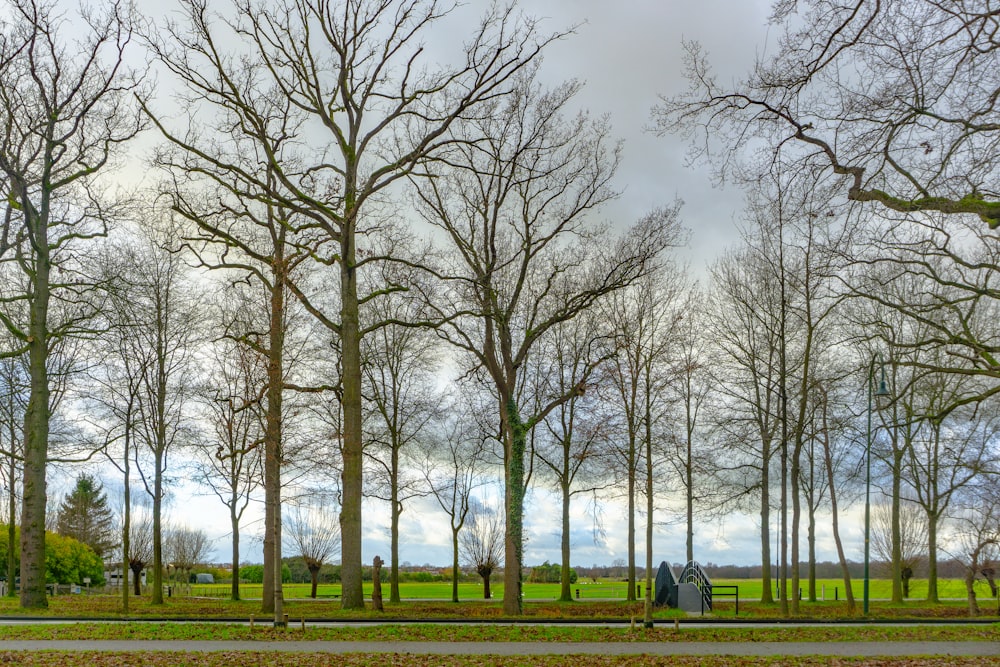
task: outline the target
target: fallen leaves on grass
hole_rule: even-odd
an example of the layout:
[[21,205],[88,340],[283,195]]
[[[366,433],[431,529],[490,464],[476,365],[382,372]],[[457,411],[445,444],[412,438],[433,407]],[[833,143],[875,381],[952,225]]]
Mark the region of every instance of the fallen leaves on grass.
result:
[[803,627],[765,627],[743,628],[681,626],[680,631],[664,623],[652,629],[594,626],[507,625],[404,624],[356,625],[341,627],[308,627],[304,633],[296,624],[286,630],[260,625],[251,630],[246,624],[137,622],[133,623],[91,623],[0,626],[0,639],[48,640],[118,640],[122,639],[173,640],[283,641],[288,640],[361,641],[446,641],[535,642],[619,642],[652,641],[658,642],[695,641],[727,642],[966,641],[1000,642],[1000,624],[977,625],[907,626],[863,625]]
[[693,667],[703,665],[730,665],[736,667],[754,667],[758,665],[786,665],[792,667],[992,667],[1000,665],[1000,657],[955,657],[849,658],[808,656],[804,657],[676,656],[639,656],[574,655],[568,656],[459,656],[388,654],[259,653],[231,652],[199,653],[147,652],[116,652],[106,653],[84,652],[0,652],[0,663],[28,667],[64,667],[68,665],[86,665],[90,667],[130,667],[139,664],[149,667],[242,667],[250,663],[264,667],[361,667],[375,664],[396,667],[472,667],[484,665],[499,667],[514,667],[528,663],[545,667],[565,666],[584,667],[668,665],[679,667]]

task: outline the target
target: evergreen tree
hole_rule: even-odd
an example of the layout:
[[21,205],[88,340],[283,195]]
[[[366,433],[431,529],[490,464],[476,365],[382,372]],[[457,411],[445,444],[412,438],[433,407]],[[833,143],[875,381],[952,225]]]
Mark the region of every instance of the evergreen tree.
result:
[[91,475],[84,473],[77,477],[75,488],[63,499],[58,511],[56,527],[58,533],[72,537],[90,546],[99,557],[103,558],[109,555],[117,544],[116,531],[113,513],[109,508],[106,495],[103,491],[103,485]]

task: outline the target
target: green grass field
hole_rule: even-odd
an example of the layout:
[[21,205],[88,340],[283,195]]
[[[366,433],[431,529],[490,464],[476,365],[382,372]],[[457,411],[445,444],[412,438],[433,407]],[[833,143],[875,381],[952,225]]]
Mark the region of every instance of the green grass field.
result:
[[[627,596],[627,583],[618,581],[580,581],[572,586],[573,596],[583,600],[595,600],[599,599],[624,600]],[[451,600],[451,584],[444,582],[423,583],[401,582],[400,597],[405,600]],[[712,582],[717,585],[738,586],[740,600],[760,600],[762,593],[761,580],[716,579]],[[229,597],[230,584],[193,585],[180,586],[176,593],[198,597]],[[561,592],[558,584],[525,583],[523,587],[525,600],[556,600]],[[823,579],[817,580],[816,591],[817,600],[833,601],[845,599],[843,580]],[[966,595],[964,582],[955,578],[938,581],[939,598],[964,599]],[[891,595],[891,581],[873,578],[870,583],[870,599],[889,599]],[[311,590],[309,584],[284,584],[285,599],[308,599]],[[463,600],[483,599],[482,585],[473,583],[459,583],[459,597]],[[910,582],[910,600],[924,600],[927,593],[927,581],[915,579]],[[325,599],[338,598],[342,592],[339,583],[318,586],[317,597]],[[241,596],[245,598],[260,598],[262,585],[240,584]],[[981,604],[988,606],[992,595],[985,582],[977,582],[976,592]],[[863,592],[863,580],[852,580],[852,586],[856,599],[861,600]],[[498,583],[491,586],[493,600],[498,600],[503,598],[503,585]],[[802,598],[808,600],[808,580],[801,580]],[[365,585],[365,596],[370,599],[372,584],[368,581]],[[383,597],[389,599],[389,586],[383,582]],[[724,602],[729,599],[720,595],[719,600]]]

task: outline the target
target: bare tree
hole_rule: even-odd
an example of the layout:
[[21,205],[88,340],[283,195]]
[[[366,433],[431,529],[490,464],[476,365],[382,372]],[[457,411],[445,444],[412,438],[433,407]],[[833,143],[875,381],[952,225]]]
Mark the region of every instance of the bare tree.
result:
[[283,520],[286,535],[290,545],[304,561],[310,573],[311,579],[311,597],[316,599],[319,572],[323,564],[339,553],[340,537],[340,530],[335,508],[317,494],[308,494],[313,496],[313,500],[294,504],[286,513]]
[[[653,408],[654,404],[662,404],[666,378],[662,372],[671,351],[671,330],[679,316],[675,309],[679,286],[675,276],[662,272],[655,272],[628,288],[617,292],[608,300],[603,317],[612,324],[616,353],[610,364],[607,384],[613,397],[609,401],[624,432],[610,435],[612,442],[610,450],[616,476],[621,476],[626,492],[628,549],[627,600],[636,600],[636,526],[637,504],[643,479],[642,471],[645,466],[645,489],[647,500],[647,541],[651,539],[653,494],[651,493]],[[651,557],[651,550],[647,544],[647,555]],[[650,574],[651,567],[647,567],[647,578]]]
[[[211,384],[202,388],[202,401],[206,408],[214,437],[199,442],[198,451],[200,455],[199,478],[228,508],[230,519],[233,568],[238,568],[240,561],[240,523],[254,493],[261,484],[261,444],[265,428],[262,401],[266,382],[265,371],[257,354],[245,346],[230,340],[223,340],[216,344]],[[233,576],[231,598],[239,601],[239,576]]]
[[165,531],[164,542],[164,550],[166,557],[175,568],[188,574],[199,564],[204,564],[211,553],[212,542],[204,531],[200,529],[194,529],[183,525],[169,528]]
[[459,602],[458,587],[460,571],[460,536],[476,501],[472,493],[483,484],[481,472],[486,466],[488,435],[476,427],[476,419],[471,416],[469,406],[476,403],[463,401],[444,413],[452,416],[436,426],[442,432],[440,436],[428,438],[422,449],[425,459],[421,467],[431,493],[450,520],[452,548],[452,602]]
[[452,128],[456,141],[438,178],[419,182],[419,209],[423,218],[449,239],[448,260],[435,273],[447,278],[446,295],[430,305],[445,324],[439,334],[469,356],[469,364],[489,378],[495,393],[504,442],[506,530],[504,604],[505,614],[521,614],[522,526],[527,441],[535,425],[551,410],[586,389],[586,377],[567,394],[521,397],[526,361],[554,326],[574,318],[605,296],[645,275],[660,252],[678,238],[677,208],[663,208],[649,215],[616,242],[608,244],[604,230],[587,222],[587,215],[617,195],[610,183],[618,163],[618,151],[605,120],[564,116],[580,85],[570,82],[547,92],[540,87],[531,71],[519,77],[516,96],[493,100],[480,114]]
[[[412,466],[414,445],[424,436],[428,423],[438,411],[441,396],[434,388],[434,373],[440,362],[439,341],[428,329],[411,327],[390,323],[370,333],[362,342],[362,371],[371,417],[368,421],[368,443],[365,450],[374,470],[371,481],[369,495],[388,502],[390,507],[390,602],[399,603],[399,524],[406,501],[427,494],[423,476]],[[411,322],[421,320],[418,301],[390,295],[372,306],[371,313],[377,320]],[[384,282],[388,284],[413,284],[409,276],[387,275]]]
[[[549,413],[543,421],[544,432],[535,438],[533,453],[545,469],[561,500],[561,546],[560,601],[572,601],[570,574],[571,542],[570,507],[574,497],[595,492],[606,487],[612,481],[605,473],[602,444],[606,439],[600,414],[595,405],[597,398],[596,391],[582,395],[575,395]],[[551,395],[573,394],[572,390],[585,378],[594,374],[593,367],[607,362],[611,355],[613,336],[599,328],[598,323],[602,318],[596,313],[589,313],[556,327],[535,364],[537,368],[533,375],[543,378],[542,383],[557,385],[547,390],[541,386],[535,391]]]
[[779,390],[781,378],[779,363],[779,325],[778,320],[780,297],[773,274],[755,251],[745,248],[725,255],[712,266],[713,285],[709,295],[708,327],[720,353],[713,371],[719,391],[720,410],[714,411],[712,431],[714,442],[730,451],[730,460],[718,468],[715,478],[730,508],[751,501],[746,510],[759,512],[762,574],[762,602],[774,602],[771,569],[771,536],[774,483],[772,471],[780,448]]
[[[919,564],[927,556],[928,536],[928,522],[926,514],[919,506],[911,502],[903,502],[900,507],[900,560],[902,575],[903,598],[909,597],[909,582]],[[877,559],[893,564],[895,556],[893,534],[893,509],[891,503],[879,503],[872,508],[871,547]]]
[[687,131],[700,153],[711,153],[717,146],[725,157],[718,163],[725,172],[734,153],[763,138],[758,147],[767,155],[777,146],[796,143],[805,157],[838,175],[851,201],[876,202],[887,211],[937,211],[948,214],[974,214],[994,229],[1000,222],[1000,193],[996,188],[997,161],[994,146],[1000,131],[995,85],[981,73],[991,70],[999,48],[995,36],[996,8],[989,2],[941,2],[937,0],[886,0],[878,2],[826,0],[776,1],[772,18],[780,34],[773,55],[758,61],[745,80],[731,87],[720,84],[712,73],[706,56],[697,44],[688,44],[687,64],[690,87],[687,93],[665,99],[654,111],[659,131]]
[[494,507],[476,501],[471,503],[467,523],[459,538],[461,552],[464,559],[470,566],[474,567],[483,581],[483,599],[491,599],[490,579],[493,572],[501,563],[505,546],[505,529],[504,514],[500,507]]
[[162,506],[165,493],[164,482],[171,455],[178,446],[189,439],[185,413],[192,387],[190,374],[194,340],[198,333],[198,304],[186,275],[183,259],[165,247],[170,233],[168,228],[159,230],[151,228],[133,244],[121,246],[121,252],[126,257],[125,272],[119,278],[119,288],[127,299],[126,334],[133,338],[131,349],[142,355],[141,372],[134,403],[137,447],[133,461],[145,489],[152,501],[153,541],[153,604],[163,604],[162,581],[163,555]]
[[[47,363],[52,342],[75,328],[74,321],[91,313],[82,306],[69,322],[54,322],[50,306],[51,299],[80,300],[90,282],[81,266],[73,267],[70,261],[81,242],[104,233],[106,218],[112,214],[95,187],[99,175],[110,166],[119,147],[143,127],[132,95],[141,94],[135,77],[125,69],[124,58],[131,36],[126,8],[118,3],[71,13],[49,0],[9,0],[3,4],[5,19],[0,34],[0,123],[0,185],[6,193],[0,230],[0,260],[16,262],[27,281],[27,289],[15,300],[4,299],[0,322],[19,343],[11,354],[28,354],[31,383],[25,423],[23,491],[21,525],[22,607],[46,607],[44,550],[45,472],[49,445],[50,385]],[[22,320],[10,309],[24,304]]]
[[[123,572],[126,565],[132,573],[134,593],[137,597],[141,595],[141,574],[151,563],[153,559],[153,525],[152,516],[146,507],[141,512],[133,515],[129,524],[129,538],[123,548]],[[127,579],[123,587],[127,589]]]
[[979,616],[980,612],[975,591],[976,578],[986,570],[993,569],[1000,560],[1000,499],[995,476],[986,485],[968,496],[957,519],[957,532],[955,544],[950,550],[951,554],[963,563],[966,569],[965,577],[968,611],[971,617]]
[[[217,19],[204,0],[183,0],[186,24],[167,23],[150,36],[162,64],[185,85],[184,101],[191,123],[202,113],[225,119],[224,126],[238,127],[260,150],[251,152],[267,164],[266,178],[250,176],[265,202],[303,215],[325,244],[312,255],[337,268],[336,288],[324,290],[338,301],[332,316],[319,310],[302,291],[296,293],[339,339],[343,368],[342,576],[344,609],[364,607],[361,574],[363,464],[361,338],[379,325],[362,326],[362,306],[379,295],[358,293],[365,266],[385,259],[365,248],[369,210],[376,211],[380,194],[414,172],[447,141],[447,129],[461,114],[480,114],[479,106],[506,94],[508,80],[535,58],[552,37],[539,37],[534,21],[519,18],[512,7],[496,9],[488,13],[464,44],[456,66],[432,66],[423,48],[422,36],[446,21],[451,11],[430,0],[331,2],[327,0],[234,1],[225,17]],[[205,135],[158,121],[159,127],[170,141],[187,151],[202,170],[221,174],[222,179],[248,176],[212,131]],[[229,38],[242,44],[239,57],[223,48]]]

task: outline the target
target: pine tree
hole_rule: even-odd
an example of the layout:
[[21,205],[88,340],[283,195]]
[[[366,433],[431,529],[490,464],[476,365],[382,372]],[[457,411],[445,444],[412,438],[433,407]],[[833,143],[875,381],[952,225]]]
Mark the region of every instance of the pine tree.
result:
[[65,496],[59,508],[57,518],[57,532],[74,538],[88,545],[102,558],[109,556],[117,543],[114,516],[108,505],[107,497],[103,490],[103,485],[92,476],[85,473],[78,476],[74,490]]

